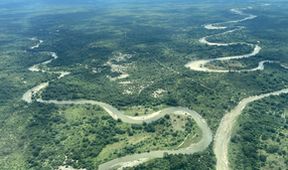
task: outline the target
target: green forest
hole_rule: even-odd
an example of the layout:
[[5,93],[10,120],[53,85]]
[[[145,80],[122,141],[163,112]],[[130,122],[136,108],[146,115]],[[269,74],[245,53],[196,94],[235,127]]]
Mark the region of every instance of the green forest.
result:
[[[178,149],[187,145],[185,141],[198,143],[203,135],[194,119],[175,115],[171,113],[151,123],[130,124],[114,119],[101,107],[94,105],[62,105],[39,103],[35,97],[32,103],[26,103],[22,97],[26,91],[44,82],[49,82],[49,86],[36,95],[46,101],[53,100],[65,101],[82,99],[100,101],[109,104],[130,116],[146,116],[167,107],[184,107],[195,111],[205,119],[214,136],[223,116],[237,105],[244,98],[283,89],[288,87],[288,69],[282,66],[288,66],[287,2],[278,0],[265,7],[266,1],[258,0],[253,3],[246,1],[222,1],[179,0],[157,1],[141,0],[135,2],[130,0],[88,1],[50,1],[22,0],[0,2],[0,98],[0,170],[44,170],[57,169],[61,166],[90,170],[97,169],[100,164],[128,155],[153,151]],[[287,165],[288,125],[286,121],[288,96],[284,94],[280,96],[269,97],[248,105],[239,118],[233,131],[229,148],[230,167],[235,170],[258,169],[285,169]],[[209,37],[210,42],[236,42],[259,43],[263,49],[259,54],[250,58],[224,61],[214,61],[208,64],[208,68],[235,69],[255,68],[262,60],[272,60],[278,62],[267,64],[262,71],[247,72],[211,73],[193,71],[183,66],[191,61],[249,53],[252,48],[246,45],[212,46],[199,43],[201,37],[218,34],[224,30],[207,30],[203,26],[208,23],[223,22],[242,18],[228,11],[232,8],[242,8],[252,6],[247,12],[257,15],[256,19],[234,24],[234,27],[245,25],[245,29],[224,35]],[[127,169],[208,170],[215,169],[216,161],[212,142],[206,150],[192,154],[165,154],[163,158],[157,158]],[[45,71],[33,72],[28,70],[33,66],[51,59],[50,51],[57,53],[58,58],[40,67]],[[60,70],[71,73],[62,78],[52,73]],[[36,48],[30,48],[37,45],[39,39],[44,41]]]

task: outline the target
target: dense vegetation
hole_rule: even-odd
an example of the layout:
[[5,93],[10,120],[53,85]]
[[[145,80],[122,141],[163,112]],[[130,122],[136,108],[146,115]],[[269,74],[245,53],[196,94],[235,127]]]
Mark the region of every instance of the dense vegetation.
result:
[[167,155],[162,159],[156,159],[152,161],[131,169],[138,170],[149,170],[153,169],[174,170],[197,170],[201,169],[206,170],[211,170],[215,169],[215,161],[211,146],[209,149],[201,153],[197,153],[192,155]]
[[173,127],[174,122],[168,115],[161,119],[151,124],[135,125],[128,125],[114,120],[98,107],[94,106],[70,106],[57,108],[53,105],[45,106],[41,104],[32,106],[35,112],[28,122],[27,129],[20,138],[24,141],[30,141],[27,143],[21,143],[21,147],[27,145],[28,165],[30,168],[37,169],[53,167],[56,168],[62,165],[69,165],[77,168],[96,169],[99,164],[117,157],[124,156],[129,154],[146,152],[163,148],[176,148],[184,139],[189,133],[193,136],[198,132],[194,122],[190,119],[186,122],[180,123],[181,129],[176,130]]
[[[193,120],[180,121],[182,128],[175,131],[174,117],[170,116],[148,125],[130,125],[115,121],[102,110],[93,106],[58,106],[33,103],[28,105],[21,100],[23,93],[38,84],[53,79],[49,87],[42,94],[43,99],[92,99],[109,103],[121,110],[130,110],[130,115],[147,114],[149,109],[155,110],[168,106],[181,106],[190,108],[200,113],[206,120],[214,133],[225,112],[231,109],[244,97],[287,87],[288,82],[287,71],[276,64],[267,65],[265,71],[239,74],[238,73],[216,74],[193,72],[184,67],[187,62],[201,58],[209,58],[246,53],[250,48],[246,46],[212,47],[198,43],[198,38],[220,32],[203,30],[203,24],[231,20],[239,17],[228,12],[230,8],[252,5],[235,1],[226,4],[206,1],[165,1],[159,0],[147,3],[148,0],[130,1],[131,0],[96,1],[91,4],[81,0],[40,2],[33,0],[0,3],[0,49],[0,166],[2,170],[21,169],[51,169],[64,164],[79,168],[95,169],[99,164],[120,156],[162,148],[175,148],[182,142],[188,133],[198,134],[195,141],[199,139],[200,132]],[[232,138],[233,168],[238,169],[245,167],[271,169],[287,165],[285,145],[287,145],[287,126],[279,116],[286,111],[287,97],[269,98],[251,105],[240,120],[236,135]],[[284,64],[288,64],[287,51],[287,18],[287,4],[279,2],[279,6],[264,7],[257,3],[248,11],[259,16],[254,20],[243,23],[248,28],[233,34],[211,38],[211,40],[225,42],[245,41],[254,43],[260,41],[264,49],[260,54],[252,58],[225,63],[212,63],[211,67],[248,68],[256,66],[259,61],[267,59],[272,60],[279,60]],[[211,147],[206,151],[192,155],[167,155],[162,159],[153,160],[134,169],[210,169],[214,169],[215,159]],[[46,51],[55,51],[59,58],[46,66],[51,70],[63,70],[72,72],[69,76],[59,80],[54,80],[57,75],[27,71],[30,66],[45,61],[50,58]],[[125,71],[129,74],[128,78],[111,81],[110,77],[118,77],[120,73],[113,71],[107,62],[119,53],[132,54],[131,58],[113,63],[125,66]],[[33,36],[45,41],[38,49],[28,49],[37,42],[30,40]],[[143,113],[136,111],[133,107],[141,107]],[[153,95],[160,89],[161,94]]]
[[287,153],[288,152],[287,148],[288,126],[286,119],[287,113],[287,104],[288,100],[287,96],[283,96],[279,97],[272,97],[268,99],[254,103],[245,110],[239,121],[238,126],[235,130],[235,134],[232,138],[230,153],[232,162],[233,169],[286,169],[288,164]]

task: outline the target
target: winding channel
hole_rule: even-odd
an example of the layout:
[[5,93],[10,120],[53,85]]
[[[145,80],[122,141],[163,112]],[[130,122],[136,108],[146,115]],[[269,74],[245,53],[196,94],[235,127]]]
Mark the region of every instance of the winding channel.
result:
[[[260,53],[262,49],[259,44],[261,43],[257,41],[257,44],[253,44],[244,42],[223,43],[215,42],[210,42],[208,39],[212,37],[221,35],[230,34],[236,31],[237,31],[241,30],[245,28],[244,26],[236,26],[236,28],[231,30],[226,31],[222,33],[215,34],[203,37],[199,39],[199,42],[206,45],[211,46],[222,46],[241,45],[245,45],[253,48],[253,49],[250,53],[246,54],[231,56],[217,58],[192,61],[186,64],[185,67],[186,67],[194,71],[207,72],[221,73],[236,72],[250,72],[254,71],[263,70],[264,68],[264,64],[269,63],[273,63],[276,61],[264,60],[266,61],[261,61],[259,62],[257,67],[249,69],[237,70],[214,69],[207,68],[207,64],[212,62],[215,61],[224,61],[240,59],[249,58],[255,56]],[[257,17],[257,16],[251,14],[247,14],[237,9],[231,9],[230,11],[238,15],[243,16],[246,18],[237,20],[225,22],[220,23],[208,24],[204,26],[206,29],[213,30],[218,30],[227,29],[227,28],[226,24],[237,23],[249,20],[251,20]]]
[[[123,113],[116,108],[106,103],[99,101],[81,99],[77,100],[67,100],[63,101],[55,100],[44,100],[40,98],[36,98],[36,95],[47,88],[50,82],[44,82],[32,88],[22,95],[22,100],[28,103],[37,102],[46,104],[67,105],[72,105],[70,104],[79,105],[96,105],[100,107],[106,111],[114,120],[120,120],[125,123],[133,124],[137,124],[150,123],[155,121],[163,117],[168,114],[182,115],[188,118],[193,118],[201,130],[202,138],[196,143],[191,143],[188,147],[175,150],[161,150],[153,151],[137,154],[130,155],[118,158],[107,162],[100,165],[99,168],[100,170],[113,169],[121,169],[127,167],[135,166],[155,158],[162,158],[166,154],[191,154],[205,150],[209,146],[212,141],[212,133],[205,120],[196,112],[187,108],[181,107],[170,107],[150,114],[145,116],[128,116]],[[49,52],[51,59],[34,65],[27,69],[32,72],[38,72],[54,74],[58,75],[57,79],[60,79],[70,74],[70,72],[60,71],[53,71],[42,69],[41,66],[45,66],[58,58],[57,54],[53,52]],[[35,45],[39,48],[40,44]],[[43,43],[43,41],[39,41],[39,43]]]
[[[217,160],[216,167],[217,170],[229,170],[228,148],[230,141],[233,129],[237,119],[248,104],[255,101],[271,96],[276,96],[288,93],[288,88],[277,91],[268,93],[255,96],[252,96],[242,99],[234,109],[224,115],[216,132],[214,139],[214,143],[213,150]],[[277,61],[265,60],[259,62],[257,67],[249,69],[235,70],[213,69],[206,67],[207,64],[214,61],[224,61],[247,58],[255,56],[261,51],[260,43],[252,44],[244,42],[222,43],[210,42],[208,39],[213,36],[223,35],[235,32],[245,28],[246,27],[241,26],[237,26],[236,29],[229,30],[224,32],[204,37],[199,39],[200,43],[210,46],[221,46],[242,45],[246,45],[254,48],[251,53],[246,54],[234,56],[230,56],[211,59],[203,60],[198,60],[189,62],[184,66],[194,71],[206,72],[221,73],[235,72],[239,73],[244,72],[251,72],[255,71],[264,70],[264,64],[269,63],[278,63],[283,68],[287,69],[287,67],[281,64]],[[257,17],[257,16],[251,14],[247,14],[242,11],[248,8],[245,8],[241,10],[235,9],[231,9],[231,12],[246,17],[243,19],[225,22],[220,23],[208,24],[204,26],[206,29],[213,30],[223,30],[228,28],[225,24],[237,23],[253,19]]]
[[[102,164],[99,167],[100,170],[113,169],[120,169],[138,165],[152,159],[161,158],[166,154],[191,154],[203,151],[209,146],[213,139],[211,130],[205,120],[196,112],[187,108],[181,107],[170,107],[150,114],[146,116],[128,116],[109,104],[99,101],[82,99],[74,100],[67,100],[63,101],[57,100],[44,100],[41,98],[36,98],[36,95],[47,88],[50,82],[44,82],[34,87],[22,95],[22,100],[28,103],[37,102],[46,104],[67,105],[75,104],[76,105],[96,105],[104,109],[113,119],[117,120],[119,119],[123,122],[131,124],[137,124],[150,123],[159,119],[168,114],[184,115],[195,120],[202,132],[202,137],[200,141],[196,143],[191,143],[188,147],[175,150],[161,150],[153,151],[137,154],[128,155],[123,157],[117,158]],[[233,127],[238,117],[246,106],[252,102],[274,95],[286,94],[288,93],[288,89],[281,90],[261,95],[248,97],[240,101],[238,105],[223,117],[215,135],[213,148],[217,161],[216,170],[229,170],[228,151],[228,147]],[[260,44],[251,44],[243,42],[229,43],[217,43],[208,41],[209,37],[218,35],[232,33],[245,28],[239,26],[235,29],[231,30],[222,33],[204,37],[199,40],[200,43],[212,46],[228,46],[238,44],[247,45],[253,47],[253,51],[251,53],[237,56],[231,56],[213,59],[193,61],[185,65],[188,68],[195,71],[220,73],[233,72],[239,72],[263,70],[265,63],[273,63],[276,62],[267,60],[259,62],[258,67],[244,70],[227,70],[209,69],[205,65],[213,61],[220,61],[237,59],[248,58],[257,55],[261,50]],[[41,69],[41,66],[44,66],[52,62],[58,58],[57,54],[53,52],[49,52],[51,59],[35,65],[31,66],[28,70],[32,72],[40,72],[54,74],[58,75],[57,79],[60,79],[70,74],[70,72],[60,71],[53,71]],[[254,19],[256,15],[246,14],[240,10],[232,9],[233,13],[246,17],[243,19],[219,23],[205,25],[205,29],[216,29],[221,30],[227,29],[226,24],[242,22],[248,20]],[[41,40],[37,40],[38,44],[29,48],[32,50],[37,48],[44,42]]]

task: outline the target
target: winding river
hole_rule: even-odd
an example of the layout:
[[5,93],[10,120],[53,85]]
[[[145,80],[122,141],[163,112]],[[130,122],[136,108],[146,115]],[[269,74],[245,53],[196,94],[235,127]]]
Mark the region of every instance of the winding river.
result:
[[[152,159],[157,158],[162,158],[166,154],[191,154],[205,150],[209,146],[212,141],[212,133],[205,120],[196,112],[187,108],[181,107],[171,107],[143,116],[126,116],[123,112],[112,106],[106,103],[100,101],[88,100],[84,99],[72,100],[58,101],[60,100],[44,100],[40,98],[36,98],[36,95],[47,88],[49,86],[49,82],[44,82],[34,87],[29,90],[22,96],[22,100],[28,103],[36,102],[48,104],[65,105],[95,105],[99,106],[103,109],[115,120],[120,120],[125,123],[133,124],[137,124],[150,123],[159,119],[163,117],[168,114],[182,115],[188,118],[193,118],[201,130],[202,137],[199,142],[195,143],[191,143],[188,147],[175,150],[160,150],[137,154],[130,155],[115,159],[105,163],[101,164],[99,167],[100,170],[113,169],[121,169],[127,167],[134,166]],[[53,52],[49,52],[51,59],[34,65],[27,69],[32,72],[40,72],[44,73],[57,74],[59,79],[60,79],[70,74],[70,72],[60,71],[52,71],[43,69],[42,67],[50,63],[58,58],[57,54]]]
[[[170,107],[150,114],[145,116],[128,116],[109,104],[104,102],[84,99],[59,101],[60,100],[44,100],[40,98],[36,98],[36,94],[44,90],[49,86],[49,82],[44,82],[34,87],[22,95],[22,100],[28,103],[37,102],[48,104],[65,105],[69,105],[73,104],[78,105],[96,105],[104,109],[113,119],[117,120],[119,119],[125,123],[136,124],[150,123],[159,119],[168,114],[184,115],[195,120],[202,132],[202,137],[200,141],[196,143],[191,143],[189,147],[172,150],[160,150],[147,152],[138,154],[134,154],[118,158],[99,165],[99,170],[114,169],[121,169],[127,167],[135,166],[152,159],[161,158],[166,154],[191,154],[205,150],[213,140],[211,131],[205,120],[196,112],[187,108],[181,107]],[[229,169],[228,152],[228,147],[233,127],[238,117],[246,106],[250,103],[273,95],[288,94],[288,89],[281,90],[261,95],[248,97],[240,101],[238,105],[224,116],[215,135],[214,142],[214,150],[217,161],[217,170],[225,170]],[[259,43],[255,44],[251,44],[243,42],[229,43],[223,43],[209,42],[209,37],[218,35],[232,33],[242,29],[245,27],[239,26],[236,28],[222,33],[204,37],[198,40],[200,43],[212,46],[225,46],[236,45],[238,44],[251,46],[253,49],[251,53],[235,56],[230,56],[212,59],[192,61],[184,65],[194,71],[222,73],[233,72],[250,72],[264,69],[264,64],[277,62],[267,60],[259,62],[258,66],[256,68],[241,70],[229,70],[211,69],[206,67],[207,64],[213,61],[221,61],[237,59],[248,58],[257,55],[261,50]],[[35,72],[40,72],[54,74],[58,75],[57,79],[61,79],[70,74],[70,72],[62,71],[51,71],[46,69],[42,69],[41,66],[44,66],[52,62],[58,58],[57,54],[53,52],[49,52],[52,58],[48,60],[30,67],[28,71]],[[208,24],[204,26],[207,29],[211,29],[226,30],[228,24],[237,23],[256,18],[256,16],[251,14],[245,14],[242,10],[232,9],[231,12],[245,17],[242,19],[220,23]],[[34,46],[30,47],[31,51],[37,48],[44,42],[41,40],[37,40],[39,43]]]
[[[216,167],[217,170],[229,170],[229,166],[228,149],[229,144],[234,125],[236,123],[237,119],[242,112],[249,103],[271,96],[276,96],[288,93],[288,88],[277,91],[259,95],[255,96],[252,96],[242,99],[236,107],[229,112],[223,117],[217,130],[214,139],[214,144],[213,149],[217,160]],[[206,67],[207,64],[214,61],[224,61],[247,58],[255,56],[261,51],[260,43],[254,44],[243,42],[221,43],[214,42],[210,42],[208,39],[213,36],[217,36],[235,32],[245,28],[246,27],[241,26],[237,26],[237,28],[220,33],[204,37],[199,39],[200,43],[210,46],[221,46],[242,45],[246,45],[254,48],[250,53],[241,55],[216,58],[212,59],[191,61],[184,66],[194,71],[207,72],[222,73],[235,72],[239,73],[244,72],[250,72],[262,70],[264,69],[264,64],[269,63],[278,63],[283,68],[287,69],[287,67],[281,64],[277,61],[265,60],[259,62],[257,67],[249,69],[235,70],[213,69]],[[241,10],[235,9],[231,9],[231,13],[232,12],[238,15],[245,16],[245,18],[243,19],[231,21],[220,23],[208,24],[204,26],[207,29],[212,29],[223,30],[228,28],[227,24],[237,23],[253,19],[257,17],[257,16],[250,14],[246,14]]]
[[[207,72],[223,73],[234,72],[250,72],[254,71],[263,70],[264,68],[264,64],[269,63],[273,63],[274,61],[267,60],[259,62],[257,67],[249,69],[237,70],[212,69],[211,69],[206,65],[214,61],[226,61],[231,60],[242,59],[251,57],[255,56],[260,53],[261,50],[260,43],[254,44],[243,42],[222,43],[216,42],[211,42],[208,40],[210,37],[228,34],[241,30],[245,28],[244,26],[236,26],[236,28],[231,30],[225,31],[225,32],[212,35],[200,38],[199,41],[201,43],[210,46],[221,46],[242,45],[246,45],[253,48],[253,49],[250,53],[246,54],[239,55],[233,56],[229,56],[217,58],[191,61],[184,66],[194,71]],[[225,24],[237,23],[253,19],[257,17],[257,16],[250,14],[246,14],[240,10],[236,9],[231,9],[231,13],[232,12],[238,15],[245,16],[247,16],[243,19],[237,20],[220,23],[208,24],[204,26],[207,29],[216,29],[220,30],[229,28]]]

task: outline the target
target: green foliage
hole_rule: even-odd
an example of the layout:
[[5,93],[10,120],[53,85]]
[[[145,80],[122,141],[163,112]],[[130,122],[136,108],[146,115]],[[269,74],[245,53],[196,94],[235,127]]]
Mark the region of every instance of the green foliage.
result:
[[287,128],[284,128],[287,124],[281,115],[286,114],[285,111],[287,104],[287,96],[283,96],[279,97],[272,97],[268,99],[254,103],[246,109],[240,119],[238,128],[237,128],[231,144],[230,154],[232,162],[232,167],[235,169],[255,169],[270,168],[274,169],[279,168],[284,168],[287,160],[283,154],[287,152],[287,147],[286,149],[287,141],[282,137],[287,135]]
[[[36,111],[27,128],[28,130],[22,138],[29,141],[28,151],[29,150],[31,154],[28,160],[30,167],[34,169],[41,169],[43,166],[42,162],[46,161],[48,165],[56,168],[61,165],[66,161],[69,165],[73,165],[75,167],[85,167],[88,169],[96,169],[95,164],[93,159],[101,152],[102,148],[108,144],[119,141],[115,136],[124,132],[116,126],[116,122],[110,117],[93,116],[95,111],[90,112],[87,116],[83,116],[80,120],[74,121],[68,120],[55,111],[56,108],[51,105],[46,106],[40,105],[41,109]],[[57,161],[54,157],[58,157]],[[64,160],[66,156],[68,159]]]
[[[23,93],[41,82],[52,80],[49,87],[42,94],[43,99],[89,99],[107,102],[120,109],[139,105],[148,108],[163,105],[188,107],[200,113],[206,120],[214,132],[225,112],[234,107],[241,98],[285,87],[288,82],[287,71],[277,65],[268,65],[264,71],[240,74],[236,73],[221,74],[197,73],[183,67],[189,61],[201,58],[209,58],[246,53],[250,48],[246,46],[210,47],[198,43],[200,37],[220,32],[216,30],[212,32],[202,28],[203,24],[229,20],[236,18],[226,11],[237,6],[249,6],[244,2],[215,3],[199,1],[193,3],[182,0],[172,2],[177,5],[171,5],[171,1],[137,1],[129,3],[121,1],[99,1],[88,5],[83,1],[52,1],[46,2],[23,1],[19,4],[14,2],[1,2],[0,17],[1,22],[0,33],[0,133],[0,169],[51,169],[64,164],[67,155],[66,164],[77,168],[96,169],[99,164],[113,158],[137,152],[149,151],[149,149],[170,148],[177,146],[188,133],[196,133],[197,131],[193,121],[187,120],[184,132],[174,131],[168,117],[151,124],[137,125],[127,125],[120,121],[116,121],[97,107],[66,106],[72,110],[51,105],[34,104],[28,105],[20,101]],[[242,119],[240,133],[231,139],[239,148],[235,167],[243,170],[243,165],[252,168],[258,168],[281,157],[280,162],[287,164],[287,160],[282,161],[282,157],[288,153],[283,147],[286,143],[282,140],[287,137],[287,123],[280,127],[279,122],[284,123],[273,115],[261,117],[265,105],[252,110],[258,115]],[[279,2],[280,6],[275,6],[251,9],[250,12],[259,15],[255,20],[243,23],[248,29],[232,34],[211,38],[211,41],[231,42],[240,41],[255,42],[259,40],[264,49],[261,54],[250,59],[240,60],[235,63],[243,67],[254,67],[259,61],[264,59],[281,60],[281,63],[287,63],[287,3]],[[213,169],[214,157],[210,150],[192,155],[170,155],[139,167],[162,169]],[[111,81],[106,76],[114,77],[120,75],[105,64],[112,58],[116,51],[134,56],[121,64],[128,64],[129,77],[123,80]],[[45,61],[51,57],[42,51],[55,51],[60,58],[47,65],[47,69],[58,71],[63,70],[71,71],[71,75],[59,80],[55,79],[56,75],[27,71],[30,66]],[[119,146],[119,151],[98,159],[103,150],[113,144]],[[33,36],[45,41],[38,49],[28,49],[36,42],[29,40]],[[158,89],[165,89],[163,96],[156,98],[151,95]],[[223,67],[236,68],[234,63],[212,63]],[[130,140],[138,140],[139,136],[149,138],[135,144],[125,143]],[[272,107],[276,110],[283,105],[278,104]],[[128,89],[132,89],[132,94],[123,93]],[[133,82],[125,86],[122,81]],[[40,10],[44,2],[45,10]],[[252,119],[256,126],[252,122],[246,121]],[[92,72],[95,68],[97,73]]]
[[143,164],[131,169],[138,170],[152,170],[150,169],[157,170],[185,170],[201,170],[199,169],[211,170],[215,169],[215,161],[212,149],[212,147],[209,148],[209,149],[203,152],[192,154],[194,155],[167,155],[162,159],[156,159],[144,164]]

